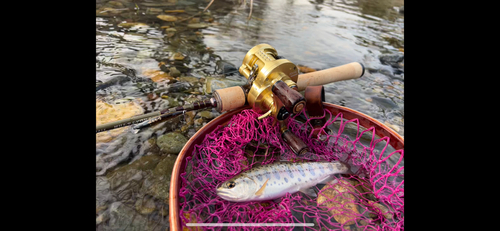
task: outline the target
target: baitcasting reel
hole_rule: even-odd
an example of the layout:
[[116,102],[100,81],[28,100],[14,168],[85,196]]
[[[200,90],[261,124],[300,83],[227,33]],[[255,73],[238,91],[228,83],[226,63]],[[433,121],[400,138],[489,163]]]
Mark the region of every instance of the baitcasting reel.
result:
[[301,75],[298,74],[298,68],[290,61],[279,56],[276,50],[271,46],[267,44],[261,44],[254,47],[247,53],[239,70],[240,73],[247,78],[248,82],[244,87],[233,87],[217,90],[213,93],[217,103],[217,108],[219,112],[227,111],[241,107],[248,103],[256,113],[263,114],[257,119],[262,119],[266,117],[271,116],[280,121],[284,120],[291,114],[299,113],[304,107],[306,102],[305,98],[298,92],[303,90],[308,86],[318,86],[342,80],[353,79],[361,77],[364,73],[364,68],[362,64],[355,62],[341,66],[324,70]]

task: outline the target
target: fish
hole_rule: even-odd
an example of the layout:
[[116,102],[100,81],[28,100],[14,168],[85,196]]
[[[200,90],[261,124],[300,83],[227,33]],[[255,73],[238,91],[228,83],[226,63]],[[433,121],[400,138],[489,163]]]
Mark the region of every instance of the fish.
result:
[[349,165],[338,161],[330,162],[275,162],[271,164],[264,165],[245,171],[222,183],[216,187],[216,194],[223,199],[232,202],[241,202],[275,200],[289,193],[292,194],[300,191],[311,196],[317,196],[315,192],[311,187],[321,183],[326,183],[334,180],[333,175],[340,174],[351,173]]

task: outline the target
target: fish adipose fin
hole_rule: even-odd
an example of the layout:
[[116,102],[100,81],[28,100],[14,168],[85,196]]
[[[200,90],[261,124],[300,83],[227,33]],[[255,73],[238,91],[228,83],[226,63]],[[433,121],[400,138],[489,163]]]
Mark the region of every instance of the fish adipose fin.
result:
[[269,179],[267,179],[265,183],[263,185],[255,194],[255,195],[259,196],[263,194],[265,188]]

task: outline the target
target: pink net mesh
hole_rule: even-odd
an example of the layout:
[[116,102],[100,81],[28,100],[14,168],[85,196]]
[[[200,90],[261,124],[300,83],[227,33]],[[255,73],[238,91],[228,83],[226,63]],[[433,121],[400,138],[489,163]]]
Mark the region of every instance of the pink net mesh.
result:
[[[310,151],[303,155],[299,156],[292,152],[281,138],[278,125],[273,125],[273,118],[257,120],[258,114],[250,110],[245,110],[233,117],[227,126],[220,126],[209,134],[200,145],[196,145],[192,156],[187,157],[185,172],[181,174],[181,186],[179,194],[181,226],[186,227],[186,223],[313,223],[315,226],[267,227],[198,227],[208,230],[382,230],[404,230],[404,174],[403,150],[394,150],[389,144],[389,137],[377,138],[373,128],[363,130],[357,119],[345,121],[340,113],[335,116],[325,109],[327,121],[323,127],[312,129],[311,121],[303,113],[288,120],[288,127],[291,132],[302,139],[309,147]],[[315,187],[318,197],[312,197],[300,192],[288,194],[277,200],[261,202],[230,202],[218,197],[215,190],[217,185],[256,165],[265,165],[279,160],[296,161],[327,161],[339,160],[349,164],[354,174],[350,175],[344,174],[336,177],[336,181],[325,184],[319,184]],[[314,136],[318,131],[320,136]]]

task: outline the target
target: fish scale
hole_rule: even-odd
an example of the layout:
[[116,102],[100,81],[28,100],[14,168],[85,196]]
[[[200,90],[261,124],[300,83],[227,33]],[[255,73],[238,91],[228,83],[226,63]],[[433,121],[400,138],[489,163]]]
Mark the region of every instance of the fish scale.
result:
[[[326,180],[331,179],[331,175],[335,174],[348,172],[348,167],[342,163],[334,161],[335,162],[306,162],[288,163],[278,162],[271,164],[260,166],[239,174],[231,179],[223,183],[217,190],[217,194],[224,199],[232,201],[258,201],[275,199],[285,195],[287,193],[294,193],[298,191],[305,191],[311,187]],[[234,188],[225,187],[231,182],[235,182]]]

